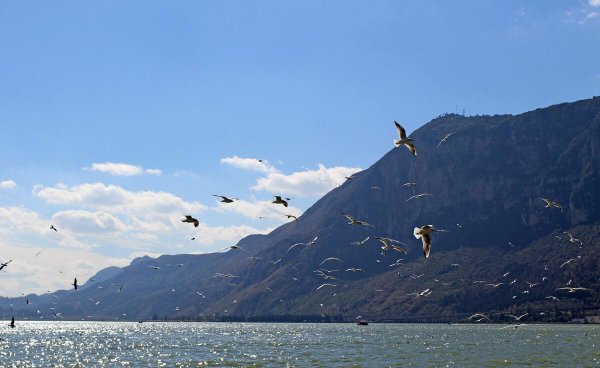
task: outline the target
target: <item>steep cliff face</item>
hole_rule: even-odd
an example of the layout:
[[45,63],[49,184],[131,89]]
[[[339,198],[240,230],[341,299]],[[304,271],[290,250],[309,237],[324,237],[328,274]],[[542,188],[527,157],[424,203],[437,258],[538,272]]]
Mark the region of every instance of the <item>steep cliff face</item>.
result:
[[[321,314],[320,304],[331,306],[327,313],[376,312],[380,315],[440,313],[448,305],[456,312],[470,295],[463,293],[468,278],[482,275],[499,256],[505,260],[503,266],[508,269],[517,259],[524,268],[537,261],[527,245],[549,234],[580,226],[587,228],[600,220],[600,97],[541,109],[514,116],[509,115],[468,117],[452,114],[435,119],[412,134],[419,154],[414,158],[404,147],[394,148],[371,167],[326,195],[304,213],[299,222],[284,225],[265,236],[251,236],[239,242],[248,252],[229,251],[225,254],[165,256],[144,262],[137,260],[104,284],[124,285],[123,293],[102,292],[91,287],[61,296],[63,315],[113,317],[125,313],[131,319],[150,318],[155,315],[168,317],[227,315],[248,316]],[[437,297],[409,302],[402,296],[427,283],[401,281],[409,276],[390,266],[401,256],[408,269],[429,275],[422,280],[441,279],[448,274],[449,261],[467,261],[480,266],[460,275],[461,281]],[[422,260],[421,242],[413,237],[412,228],[430,223],[449,232],[434,234],[431,260]],[[390,252],[384,258],[373,236],[390,237],[407,243],[408,255]],[[346,212],[374,226],[368,228],[349,225],[340,212]],[[338,269],[328,281],[312,272],[319,268]],[[540,196],[557,201],[565,209],[545,208]],[[315,245],[303,245],[287,251],[292,243],[308,241],[318,236]],[[504,257],[506,251],[519,252],[524,259]],[[418,192],[432,194],[421,199],[406,200]],[[229,273],[237,277],[227,279],[214,277],[216,273]],[[92,307],[83,301],[89,299],[104,301]],[[396,130],[390,122],[390,148]],[[349,244],[370,237],[362,247]],[[325,282],[335,284],[316,291],[317,286]],[[447,133],[453,133],[445,143],[438,144]],[[160,271],[147,268],[149,264],[161,266]],[[345,272],[350,268],[361,268],[362,272]],[[415,187],[402,186],[407,182],[417,182]],[[330,256],[342,261],[333,260],[320,264]],[[562,253],[556,252],[554,261],[562,258]],[[250,261],[249,254],[263,259]],[[172,267],[182,262],[184,267]],[[591,266],[591,272],[600,272]]]

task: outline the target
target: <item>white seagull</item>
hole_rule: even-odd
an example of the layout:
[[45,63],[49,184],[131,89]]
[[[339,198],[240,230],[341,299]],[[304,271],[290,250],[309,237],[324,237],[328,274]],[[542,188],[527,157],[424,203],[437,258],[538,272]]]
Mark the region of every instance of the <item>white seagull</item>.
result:
[[454,134],[454,132],[450,133],[449,133],[444,136],[440,141],[437,146],[438,147],[443,143],[447,141],[450,136]]
[[413,199],[420,199],[426,196],[430,196],[433,194],[427,193],[422,193],[420,194],[414,195],[410,197],[410,198],[406,200],[409,201]]
[[361,221],[356,219],[352,216],[343,212],[342,211],[342,215],[348,219],[348,224],[352,225],[361,226],[368,226],[372,227],[373,226],[364,221]]
[[413,233],[413,234],[417,239],[421,238],[423,246],[423,254],[426,259],[428,258],[430,253],[431,247],[431,241],[430,232],[445,232],[445,230],[439,230],[434,228],[433,225],[423,225],[421,228],[415,227]]
[[563,209],[561,205],[556,202],[549,199],[543,198],[537,198],[546,202],[546,204],[545,208],[550,208],[554,207],[559,208],[562,212],[563,210]]
[[398,131],[400,138],[400,140],[394,140],[394,144],[397,148],[398,147],[402,145],[406,146],[411,152],[412,154],[416,156],[417,154],[415,146],[412,139],[411,138],[407,138],[405,129],[398,123],[394,121],[396,127]]

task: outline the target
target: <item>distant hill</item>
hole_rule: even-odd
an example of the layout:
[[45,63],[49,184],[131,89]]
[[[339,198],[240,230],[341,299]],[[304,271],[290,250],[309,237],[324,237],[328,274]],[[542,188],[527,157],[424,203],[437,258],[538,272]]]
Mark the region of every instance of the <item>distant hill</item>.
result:
[[[538,320],[567,320],[600,306],[600,98],[556,105],[518,115],[470,116],[447,114],[436,118],[411,134],[419,154],[413,157],[405,147],[392,148],[396,132],[390,121],[390,151],[373,165],[321,198],[296,221],[283,225],[267,235],[252,235],[239,242],[245,250],[201,255],[182,255],[138,258],[125,268],[100,272],[90,284],[76,291],[64,291],[36,299],[33,307],[16,299],[0,301],[0,311],[4,314],[14,313],[24,318],[37,318],[37,308],[47,317],[52,306],[66,318],[125,319],[353,320],[358,314],[373,320],[464,320],[468,314],[476,312],[494,313],[493,319],[506,320],[505,313],[531,313],[527,318]],[[430,260],[423,259],[420,242],[412,234],[413,227],[432,224],[449,232],[434,234]],[[407,244],[407,256],[390,250],[384,257],[374,236],[391,237]],[[368,227],[348,225],[343,211],[374,226]],[[541,196],[559,202],[564,209],[546,208]],[[572,293],[556,289],[568,285],[592,289]],[[314,245],[301,245],[287,251],[293,243],[309,241],[318,236]],[[426,198],[408,200],[413,194],[430,193]],[[332,278],[326,280],[313,271],[320,269]],[[583,242],[570,242],[566,230]],[[370,237],[361,247],[349,244]],[[453,133],[446,142],[438,144],[447,133]],[[235,276],[228,278],[215,276],[219,273]],[[417,182],[417,186],[402,186],[408,182]],[[416,296],[429,288],[428,296]],[[334,285],[316,289],[325,282]]]

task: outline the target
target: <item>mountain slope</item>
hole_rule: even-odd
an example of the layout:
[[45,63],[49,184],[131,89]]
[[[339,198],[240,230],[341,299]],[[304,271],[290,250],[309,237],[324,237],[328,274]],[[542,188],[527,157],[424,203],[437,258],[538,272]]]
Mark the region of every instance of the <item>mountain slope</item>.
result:
[[[239,244],[246,250],[218,254],[163,256],[156,259],[139,259],[96,287],[60,292],[57,308],[67,317],[144,319],[153,318],[219,318],[223,316],[276,319],[282,316],[368,315],[372,318],[390,319],[402,317],[468,313],[474,310],[495,310],[530,305],[551,306],[545,295],[568,282],[560,265],[570,257],[582,256],[576,262],[586,274],[573,273],[571,278],[599,292],[598,224],[600,218],[600,97],[541,109],[514,116],[508,115],[467,117],[451,114],[438,117],[412,134],[419,154],[415,157],[403,147],[394,148],[371,167],[326,195],[302,215],[299,222],[285,224],[266,236],[257,235],[244,238]],[[423,261],[420,241],[413,237],[412,228],[432,223],[448,233],[434,233],[431,259]],[[408,255],[389,251],[383,257],[374,236],[390,237],[407,243]],[[519,280],[510,287],[475,288],[472,283],[477,277],[496,283],[505,281],[501,275],[509,271]],[[575,306],[599,303],[596,291],[564,296]],[[346,212],[373,225],[367,228],[349,225],[340,212]],[[562,231],[571,229],[586,242],[582,248],[573,245]],[[34,308],[49,308],[42,298],[36,307],[24,306],[17,308],[20,314],[33,316]],[[564,213],[555,208],[545,208],[540,196],[562,203]],[[313,272],[320,268],[340,270],[330,274],[334,279],[325,280]],[[428,288],[433,292],[427,297],[406,296]],[[523,289],[525,281],[539,282],[543,288]],[[298,246],[288,251],[291,244],[310,241],[316,236],[316,244]],[[418,192],[433,194],[421,199],[406,200]],[[367,237],[371,239],[360,247],[349,244]],[[214,277],[218,273],[229,273],[237,277],[226,278]],[[448,133],[454,134],[438,147],[439,140]],[[449,267],[453,263],[461,264],[460,273]],[[402,257],[404,266],[389,266]],[[395,133],[390,123],[390,147]],[[5,300],[0,306],[6,314],[8,304]],[[417,182],[415,187],[402,186],[407,182]],[[363,272],[344,271],[350,268],[361,268]],[[335,284],[316,290],[323,283]],[[331,256],[342,261],[332,260],[320,263]],[[565,237],[559,244],[554,235]],[[251,261],[250,255],[263,258]]]

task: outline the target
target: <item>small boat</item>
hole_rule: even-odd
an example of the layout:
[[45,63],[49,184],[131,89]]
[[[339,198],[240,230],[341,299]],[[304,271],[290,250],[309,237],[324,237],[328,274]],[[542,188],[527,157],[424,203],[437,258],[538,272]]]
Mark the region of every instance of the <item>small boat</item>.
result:
[[360,326],[364,326],[368,325],[368,321],[366,320],[359,320],[355,323]]

